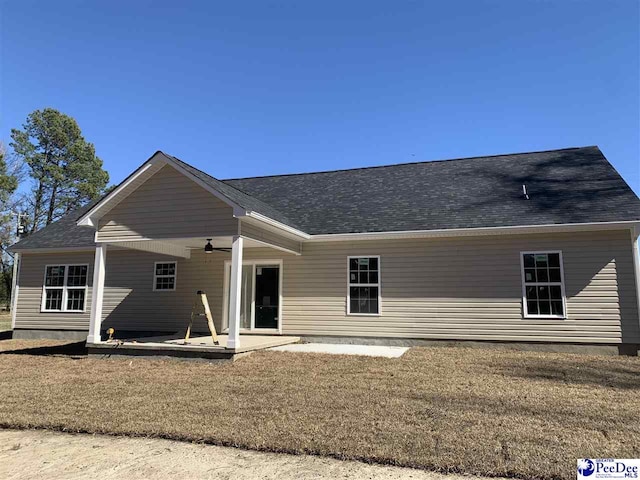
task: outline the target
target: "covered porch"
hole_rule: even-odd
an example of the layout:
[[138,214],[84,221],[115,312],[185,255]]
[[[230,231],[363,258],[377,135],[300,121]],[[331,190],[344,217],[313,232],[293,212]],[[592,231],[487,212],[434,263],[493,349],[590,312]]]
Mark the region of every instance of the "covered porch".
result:
[[[87,344],[98,349],[107,348],[100,334],[109,326],[102,323],[106,319],[120,317],[119,324],[129,330],[174,332],[183,325],[176,321],[167,321],[167,315],[185,317],[185,328],[197,291],[205,291],[216,313],[217,332],[227,334],[220,345],[178,345],[175,338],[156,342],[131,341],[129,347],[135,350],[145,343],[145,349],[208,349],[241,352],[245,344],[256,350],[269,342],[251,339],[249,335],[282,335],[282,256],[301,255],[303,242],[309,235],[277,220],[283,215],[256,199],[170,156],[157,152],[120,185],[78,219],[77,224],[96,229],[91,299],[90,322]],[[269,253],[266,265],[259,267],[254,263],[250,275],[243,259],[245,251],[259,248]],[[105,308],[105,274],[117,267],[119,278],[114,285],[108,285],[108,298]],[[112,251],[113,262],[109,271],[108,251]],[[263,215],[260,211],[273,215],[276,219]]]
[[[228,358],[236,354],[298,342],[298,337],[282,336],[282,294],[283,258],[292,255],[300,255],[298,251],[287,249],[264,240],[257,240],[247,235],[235,235],[154,240],[120,241],[113,240],[96,243],[90,313],[90,327],[87,343],[91,353],[97,354],[193,356],[208,358]],[[118,264],[118,271],[140,271],[138,266],[125,264],[120,258],[124,255],[165,259],[145,267],[154,270],[153,282],[142,286],[144,297],[140,300],[136,293],[131,295],[129,302],[138,305],[146,299],[146,310],[158,321],[158,326],[168,324],[162,316],[175,314],[176,308],[166,309],[167,302],[180,305],[181,313],[173,325],[180,324],[180,330],[170,335],[128,335],[116,326],[116,340],[105,340],[105,330],[111,326],[109,308],[103,311],[105,300],[105,281],[110,259]],[[198,290],[205,290],[214,313],[218,344],[214,344],[210,335],[204,333],[205,318],[200,320],[200,328],[185,342],[184,337],[192,307],[197,301]],[[213,287],[209,282],[201,281],[211,275],[214,268],[224,272],[215,275],[222,278]],[[247,259],[246,252],[258,249],[262,252],[263,260]],[[165,292],[157,291],[161,280],[171,282]],[[167,264],[174,265],[166,275],[155,275]],[[152,328],[146,327],[150,331],[167,332],[167,328]]]

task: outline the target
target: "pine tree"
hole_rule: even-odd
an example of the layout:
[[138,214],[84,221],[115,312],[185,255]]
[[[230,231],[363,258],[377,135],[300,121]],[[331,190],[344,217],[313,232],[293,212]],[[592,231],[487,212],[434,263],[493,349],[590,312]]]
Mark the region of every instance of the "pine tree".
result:
[[94,145],[85,140],[75,119],[52,108],[47,108],[30,113],[22,129],[12,129],[11,134],[12,141],[10,144],[16,155],[26,163],[33,182],[29,216],[30,224],[27,229],[28,233],[32,233],[56,220],[70,211],[100,196],[108,184],[109,175],[103,168],[103,161],[96,155]]
[[4,146],[0,143],[0,301],[8,305],[11,294],[13,257],[6,252],[6,248],[15,240],[14,222],[14,213],[12,210],[12,197],[18,186],[18,176],[14,170],[9,168],[6,158]]

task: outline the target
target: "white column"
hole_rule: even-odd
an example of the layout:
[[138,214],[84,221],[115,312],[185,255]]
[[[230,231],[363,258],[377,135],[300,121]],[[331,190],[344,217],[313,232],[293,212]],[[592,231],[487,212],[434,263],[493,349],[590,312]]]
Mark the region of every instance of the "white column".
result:
[[232,246],[232,257],[230,283],[229,329],[228,333],[227,348],[232,349],[238,348],[240,345],[239,331],[240,327],[241,289],[242,269],[243,245],[243,238],[240,236],[234,236]]
[[90,319],[89,333],[87,339],[87,343],[99,343],[101,340],[100,334],[102,315],[105,276],[107,245],[105,244],[97,243],[95,255],[93,280],[92,291],[92,301]]
[[638,317],[639,324],[640,322],[640,260],[639,243],[640,227],[636,226],[631,229],[632,242],[634,269],[637,301]]
[[20,265],[20,254],[16,252],[14,255],[13,271],[12,278],[12,284],[11,309],[11,320],[12,318],[11,328],[15,329],[17,309],[18,295],[19,284],[18,280]]

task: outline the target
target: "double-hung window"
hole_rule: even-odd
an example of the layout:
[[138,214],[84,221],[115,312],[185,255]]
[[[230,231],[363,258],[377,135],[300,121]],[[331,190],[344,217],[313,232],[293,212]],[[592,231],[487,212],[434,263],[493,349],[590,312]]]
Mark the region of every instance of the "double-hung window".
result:
[[562,255],[560,251],[552,252],[522,252],[521,257],[523,288],[523,308],[525,317],[534,318],[566,318],[565,294]]
[[367,256],[365,257],[348,257],[348,287],[347,310],[347,314],[379,315],[380,311],[380,300],[381,296],[380,287],[380,256]]
[[154,267],[154,276],[153,291],[173,291],[176,287],[176,274],[177,266],[176,262],[155,262]]
[[45,274],[41,310],[48,312],[84,312],[86,303],[87,293],[87,287],[88,265],[49,265],[45,267]]

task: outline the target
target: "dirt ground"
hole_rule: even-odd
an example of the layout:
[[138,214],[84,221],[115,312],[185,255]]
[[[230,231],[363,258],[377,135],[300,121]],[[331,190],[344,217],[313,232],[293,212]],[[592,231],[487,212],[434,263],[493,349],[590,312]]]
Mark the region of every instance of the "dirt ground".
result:
[[0,430],[0,478],[9,480],[46,478],[48,480],[98,478],[105,480],[124,479],[163,479],[167,478],[264,480],[271,479],[288,480],[326,479],[417,480],[461,480],[468,477],[441,474],[405,468],[373,465],[352,461],[343,461],[321,457],[253,452],[239,449],[158,439],[117,437],[97,435],[59,433],[33,430]]

